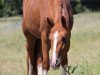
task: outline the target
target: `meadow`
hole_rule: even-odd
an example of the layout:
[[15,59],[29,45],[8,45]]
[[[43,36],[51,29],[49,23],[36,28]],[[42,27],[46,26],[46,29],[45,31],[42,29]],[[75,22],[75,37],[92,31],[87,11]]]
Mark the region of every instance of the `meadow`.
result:
[[[69,65],[68,72],[69,70],[69,75],[100,75],[100,13],[96,13],[96,12],[94,13],[83,13],[74,15],[74,25],[72,30],[71,43],[71,47],[69,53],[68,51]],[[0,18],[0,75],[26,75],[26,58],[25,39],[22,33],[21,26],[21,17],[12,17],[10,18]],[[50,75],[57,75],[59,74],[59,70],[54,70],[50,69],[49,74]]]

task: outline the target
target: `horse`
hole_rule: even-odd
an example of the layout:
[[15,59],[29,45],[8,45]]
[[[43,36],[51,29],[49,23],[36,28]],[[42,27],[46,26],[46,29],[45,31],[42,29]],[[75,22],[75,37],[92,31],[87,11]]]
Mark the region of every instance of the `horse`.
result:
[[[70,46],[70,43],[71,31],[73,27],[73,14],[70,2],[69,0],[23,0],[23,12],[22,29],[23,33],[26,39],[26,43],[27,57],[27,75],[48,75],[48,71],[50,67],[50,66],[55,70],[59,69],[60,65],[61,67],[61,74],[66,75],[66,71],[63,69],[67,67],[68,63],[68,59],[67,54],[69,50]],[[50,60],[49,57],[49,51],[52,50],[52,56]]]

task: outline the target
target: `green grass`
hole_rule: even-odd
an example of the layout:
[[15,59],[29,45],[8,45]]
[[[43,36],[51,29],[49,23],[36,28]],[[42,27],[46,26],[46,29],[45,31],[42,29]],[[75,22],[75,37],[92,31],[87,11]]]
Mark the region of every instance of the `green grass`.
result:
[[73,30],[72,31],[71,46],[71,48],[69,52],[69,64],[72,65],[72,69],[75,65],[78,65],[75,71],[76,72],[71,75],[100,75],[100,51],[99,53],[100,49],[100,28],[99,30],[100,26],[100,13],[88,13],[86,14],[79,14],[74,16],[75,21]]
[[[74,26],[72,31],[71,42],[71,47],[69,53],[68,51],[69,65],[70,66],[69,71],[70,75],[100,75],[100,13],[81,13],[83,14],[74,15]],[[17,20],[14,16],[14,18],[10,18],[10,21],[9,18],[5,20],[6,19],[0,19],[0,75],[26,75],[26,56],[25,43],[25,39],[22,33],[21,28],[20,28],[16,26],[21,24],[21,18],[18,18],[17,16]],[[51,69],[50,68],[49,75],[57,75],[59,74],[59,70],[56,71]]]

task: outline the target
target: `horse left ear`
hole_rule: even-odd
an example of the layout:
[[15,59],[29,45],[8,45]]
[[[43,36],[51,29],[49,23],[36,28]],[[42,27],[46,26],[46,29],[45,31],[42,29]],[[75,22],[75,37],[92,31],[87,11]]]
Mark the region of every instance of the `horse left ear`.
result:
[[47,21],[49,26],[52,27],[54,26],[54,21],[47,17]]
[[63,17],[62,15],[61,20],[63,27],[67,26],[66,25],[66,20],[64,16]]

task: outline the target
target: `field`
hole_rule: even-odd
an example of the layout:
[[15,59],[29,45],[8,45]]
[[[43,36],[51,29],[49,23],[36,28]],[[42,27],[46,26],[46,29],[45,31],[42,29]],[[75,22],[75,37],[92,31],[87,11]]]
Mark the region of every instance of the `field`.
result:
[[[75,15],[74,16],[74,26],[72,31],[71,42],[71,47],[69,53],[68,51],[69,65],[69,75],[100,75],[100,13],[83,13]],[[25,43],[25,39],[22,33],[21,28],[21,18],[19,17],[13,17],[9,18],[1,18],[0,21],[0,75],[26,75],[26,56]],[[59,74],[59,70],[55,71],[51,69],[50,68],[49,75],[57,75]]]

